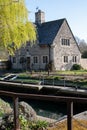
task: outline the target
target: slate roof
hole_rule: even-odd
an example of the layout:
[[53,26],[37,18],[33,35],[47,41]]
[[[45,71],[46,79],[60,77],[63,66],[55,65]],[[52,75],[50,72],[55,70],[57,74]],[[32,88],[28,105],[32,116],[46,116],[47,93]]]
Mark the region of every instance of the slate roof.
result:
[[48,44],[46,45],[50,44],[49,45],[52,44],[54,39],[58,32],[61,26],[65,19],[61,19],[53,21],[42,23],[41,25],[37,25],[37,29],[39,42],[40,45],[44,44]]

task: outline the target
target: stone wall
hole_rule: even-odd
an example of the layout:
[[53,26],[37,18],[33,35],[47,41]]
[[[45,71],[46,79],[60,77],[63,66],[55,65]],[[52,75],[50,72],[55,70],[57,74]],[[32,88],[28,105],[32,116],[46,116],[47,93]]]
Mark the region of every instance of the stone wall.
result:
[[[26,68],[24,69],[28,68],[26,66],[26,61],[24,64],[20,64],[20,59],[21,57],[25,57],[25,59],[28,57],[30,57],[30,69],[37,70],[41,69],[45,69],[46,64],[42,62],[43,55],[44,56],[48,56],[48,63],[49,61],[49,50],[48,46],[44,47],[40,47],[36,42],[36,44],[32,46],[28,46],[28,44],[23,50],[22,52],[20,48],[19,53],[18,55],[18,51],[15,56],[16,58],[16,63],[13,63],[13,68],[15,69],[19,69]],[[37,56],[38,58],[39,63],[38,61],[38,63],[34,63],[33,61],[33,57],[34,57]]]
[[85,69],[87,69],[87,58],[81,58],[80,62],[81,66]]
[[[65,20],[60,29],[54,41],[54,46],[55,44],[54,51],[54,63],[56,70],[70,70],[73,64],[74,64],[76,63],[72,61],[72,57],[74,56],[78,57],[77,58],[76,64],[80,64],[81,53],[80,52],[76,42],[70,29],[66,21],[67,20]],[[71,40],[70,41],[70,46],[63,45],[61,44],[61,40],[62,38],[67,39]],[[64,56],[68,56],[68,63],[64,63]]]
[[[16,63],[13,64],[13,68],[23,68],[21,67],[27,68],[26,65],[26,63],[22,65],[21,63],[20,65],[20,57],[24,56],[25,58],[30,57],[30,68],[34,69],[32,70],[45,69],[46,63],[44,63],[42,62],[42,58],[43,56],[47,56],[48,58],[48,63],[49,61],[49,54],[50,56],[50,61],[52,61],[54,65],[55,70],[70,70],[73,64],[80,64],[81,54],[78,47],[73,35],[66,21],[65,19],[64,22],[60,28],[60,29],[55,37],[55,40],[54,38],[52,45],[51,43],[50,51],[50,55],[49,52],[49,47],[47,46],[40,47],[37,42],[35,45],[31,46],[29,44],[24,48],[22,48],[19,52],[19,54],[17,51],[16,59],[17,59]],[[65,46],[61,45],[61,40],[62,38],[66,39],[70,39],[70,46]],[[36,56],[37,56],[39,60],[39,62],[35,64],[34,62],[33,64],[33,57]],[[64,63],[64,56],[68,56],[68,63]],[[76,62],[73,62],[72,59],[73,56],[76,56],[77,59]]]

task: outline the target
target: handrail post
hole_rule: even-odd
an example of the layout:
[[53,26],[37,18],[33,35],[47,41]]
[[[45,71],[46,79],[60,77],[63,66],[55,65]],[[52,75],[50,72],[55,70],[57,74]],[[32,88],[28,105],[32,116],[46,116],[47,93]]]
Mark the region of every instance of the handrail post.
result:
[[13,98],[14,106],[13,104],[14,112],[14,130],[20,130],[19,123],[19,114],[18,107],[19,109],[18,104],[18,98],[19,97],[15,96]]
[[67,130],[72,130],[72,123],[73,111],[73,102],[72,101],[68,101],[67,104]]

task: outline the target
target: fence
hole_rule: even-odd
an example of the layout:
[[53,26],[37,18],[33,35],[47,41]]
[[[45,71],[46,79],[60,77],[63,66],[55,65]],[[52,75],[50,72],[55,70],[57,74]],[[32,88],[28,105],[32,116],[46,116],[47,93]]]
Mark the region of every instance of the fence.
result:
[[85,69],[87,69],[87,58],[81,58],[80,62],[81,66]]
[[18,108],[18,102],[19,98],[27,98],[36,100],[38,99],[43,101],[44,100],[56,102],[66,102],[67,104],[67,130],[72,130],[72,125],[73,111],[73,103],[79,102],[82,103],[87,103],[87,98],[70,97],[58,96],[54,96],[42,95],[32,94],[18,93],[11,92],[5,91],[1,91],[0,89],[0,95],[9,96],[13,98],[14,108],[13,106],[14,110],[14,130],[20,130],[19,125],[19,117],[18,113],[19,115]]

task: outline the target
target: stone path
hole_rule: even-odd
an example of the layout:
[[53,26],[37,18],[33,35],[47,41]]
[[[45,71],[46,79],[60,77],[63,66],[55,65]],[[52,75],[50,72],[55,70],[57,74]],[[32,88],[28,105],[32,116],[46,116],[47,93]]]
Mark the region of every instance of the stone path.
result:
[[[45,117],[39,116],[37,116],[37,119],[40,120],[46,121],[50,123],[56,123],[61,122],[65,120],[66,120],[67,117],[65,116],[66,117],[59,119],[61,120],[57,120]],[[84,111],[84,112],[77,114],[73,116],[74,119],[85,120],[87,120],[87,111]]]
[[78,114],[74,116],[75,119],[86,120],[87,120],[87,111],[85,111],[83,112]]
[[45,121],[51,123],[53,123],[57,121],[57,120],[45,117],[39,116],[37,116],[37,119],[40,120]]

